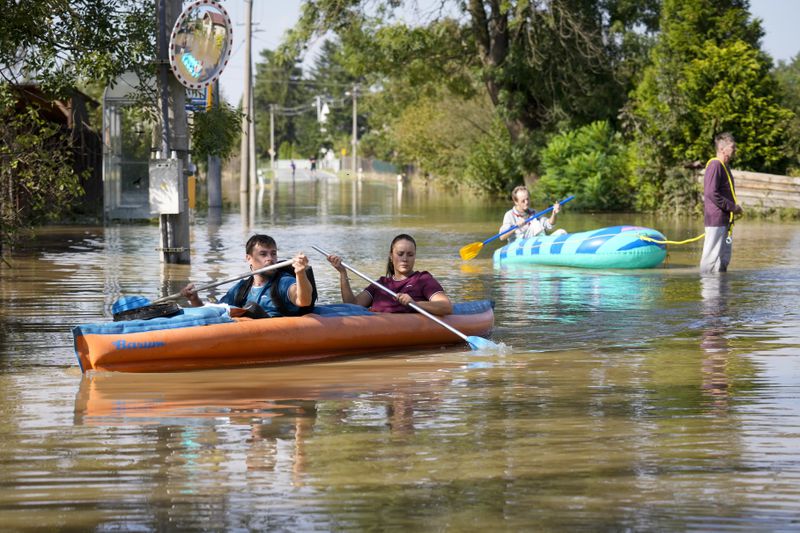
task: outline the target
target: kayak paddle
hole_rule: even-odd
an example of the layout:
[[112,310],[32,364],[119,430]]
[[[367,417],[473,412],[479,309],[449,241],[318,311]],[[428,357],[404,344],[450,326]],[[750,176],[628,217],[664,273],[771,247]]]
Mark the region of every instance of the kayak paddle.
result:
[[[514,230],[520,225],[527,223],[550,212],[554,208],[552,206],[542,211],[534,214],[520,224],[515,225],[504,231],[482,242],[477,242],[466,245],[459,250],[462,260],[470,260],[477,256],[484,245]],[[574,199],[574,195],[572,195],[559,202],[560,206]]]
[[[474,350],[484,349],[489,350],[496,350],[500,347],[487,339],[477,336],[467,336],[437,317],[421,308],[412,302],[409,306],[418,312],[423,315],[444,327],[464,340]],[[373,284],[388,294],[396,298],[399,294],[373,280],[369,277],[342,261],[343,266],[366,281]],[[327,257],[331,254],[317,246],[312,245],[312,248],[319,252]]]
[[[224,284],[243,279],[252,276],[279,269],[292,264],[293,260],[289,259],[284,261],[236,276],[215,282],[195,288],[193,292],[197,292],[215,287]],[[155,300],[152,304],[156,304],[180,298],[183,295],[179,292]]]
[[[181,298],[181,292],[162,297],[152,302],[146,298],[139,296],[128,297],[124,296],[117,300],[113,307],[113,317],[115,322],[128,320],[147,319],[172,316],[180,312],[180,307],[172,301]],[[279,263],[267,266],[260,269],[198,287],[193,290],[197,292],[242,279],[281,268],[292,264],[292,260],[286,260]]]

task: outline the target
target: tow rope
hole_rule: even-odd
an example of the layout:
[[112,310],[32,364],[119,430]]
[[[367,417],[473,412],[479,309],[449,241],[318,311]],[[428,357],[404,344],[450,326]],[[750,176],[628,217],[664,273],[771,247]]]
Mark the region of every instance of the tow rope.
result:
[[692,238],[681,241],[662,240],[658,240],[643,234],[638,235],[641,240],[658,244],[671,244],[678,245],[690,243],[698,240],[704,237],[706,233],[704,233]]
[[[699,240],[705,236],[705,232],[695,237],[681,241],[659,240],[654,239],[646,235],[639,234],[640,241],[641,240],[658,244],[671,244],[678,245],[690,243]],[[706,163],[706,169],[711,162],[715,160],[719,161],[726,174],[733,199],[735,204],[738,204],[738,202],[733,184],[731,175],[726,166],[719,158],[713,157]],[[729,245],[732,241],[732,230],[734,222],[734,215],[732,211],[729,213],[728,236],[726,241]]]

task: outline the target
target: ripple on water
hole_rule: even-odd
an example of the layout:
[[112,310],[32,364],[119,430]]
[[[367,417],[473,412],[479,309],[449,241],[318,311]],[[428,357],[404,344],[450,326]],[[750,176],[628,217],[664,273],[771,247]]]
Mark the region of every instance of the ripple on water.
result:
[[[631,272],[599,272],[547,268],[495,270],[488,256],[454,269],[457,244],[477,240],[473,233],[495,222],[492,207],[480,208],[472,225],[455,225],[451,213],[427,206],[429,195],[406,197],[402,212],[385,205],[385,189],[343,189],[345,201],[310,209],[319,198],[341,198],[327,183],[307,184],[295,194],[309,202],[295,218],[287,209],[271,220],[265,205],[256,225],[275,235],[286,253],[318,244],[341,252],[353,264],[379,276],[389,241],[400,227],[420,237],[420,264],[438,275],[454,299],[494,299],[497,326],[490,339],[503,349],[489,354],[461,347],[297,366],[151,375],[103,374],[82,377],[74,362],[70,325],[110,319],[110,304],[121,294],[155,295],[178,290],[183,282],[231,277],[246,268],[241,251],[252,228],[243,228],[238,213],[213,224],[201,217],[193,229],[192,265],[166,266],[153,260],[159,228],[121,225],[34,244],[1,279],[0,438],[5,492],[0,493],[5,527],[25,530],[34,514],[38,526],[51,529],[414,530],[537,529],[550,530],[791,530],[797,527],[800,478],[800,415],[797,359],[800,325],[796,303],[800,274],[781,245],[798,230],[779,225],[749,236],[746,221],[737,225],[735,268],[726,275],[702,279],[695,270],[700,248],[674,252],[668,268]],[[322,299],[339,298],[335,274],[315,258]],[[567,227],[605,223],[603,215],[587,218],[563,214]],[[276,202],[285,207],[292,193],[283,187]]]

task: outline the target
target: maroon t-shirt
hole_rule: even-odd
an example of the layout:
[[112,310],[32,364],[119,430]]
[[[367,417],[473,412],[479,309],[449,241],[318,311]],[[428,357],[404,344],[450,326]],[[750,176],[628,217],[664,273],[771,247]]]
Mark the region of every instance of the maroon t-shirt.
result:
[[[383,276],[379,278],[378,283],[398,294],[402,293],[409,294],[415,302],[431,300],[429,298],[438,292],[444,292],[443,288],[435,278],[427,271],[414,273],[406,279],[397,281],[390,277]],[[372,283],[365,289],[372,297],[371,311],[386,313],[400,313],[417,312],[409,306],[405,306],[396,301],[393,297]]]

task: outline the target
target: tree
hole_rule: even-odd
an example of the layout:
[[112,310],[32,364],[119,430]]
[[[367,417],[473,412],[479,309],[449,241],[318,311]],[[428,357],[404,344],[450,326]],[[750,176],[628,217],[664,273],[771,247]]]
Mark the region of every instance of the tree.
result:
[[71,168],[71,148],[68,135],[57,126],[48,122],[40,116],[35,108],[31,107],[20,113],[0,96],[0,147],[0,244],[0,252],[4,251],[6,247],[15,243],[22,228],[55,219],[62,211],[58,206],[80,195],[79,177]]
[[[256,70],[254,94],[255,116],[256,123],[262,125],[256,132],[257,153],[267,156],[270,145],[270,106],[273,106],[274,136],[276,148],[284,143],[297,144],[296,114],[305,111],[299,108],[307,105],[307,112],[311,111],[311,97],[302,78],[302,69],[294,59],[290,61],[279,61],[274,52],[270,50],[261,51],[262,62],[256,63]],[[282,110],[297,109],[296,113],[288,114]]]
[[[342,64],[343,56],[340,44],[333,40],[326,40],[322,45],[313,65],[307,73],[303,71],[299,57],[281,55],[269,50],[262,52],[263,63],[257,64],[255,97],[256,107],[256,120],[261,124],[269,124],[270,105],[274,106],[275,146],[291,146],[295,157],[306,158],[319,155],[321,149],[339,149],[350,146],[352,118],[349,93],[360,78],[350,73]],[[262,127],[257,131],[257,141],[261,152],[266,153],[269,147],[269,129]],[[320,124],[316,113],[318,100],[320,105],[327,104],[330,112],[325,124]],[[362,128],[367,118],[363,113],[357,118]]]
[[617,75],[616,67],[625,61],[626,43],[624,37],[635,23],[651,21],[656,2],[642,2],[640,10],[634,10],[620,2],[565,0],[513,2],[470,0],[466,8],[477,52],[480,59],[480,77],[484,82],[495,106],[500,108],[513,139],[517,139],[523,131],[552,130],[558,127],[570,127],[598,119],[614,119],[615,111],[623,104],[626,80]]
[[661,31],[651,57],[651,65],[647,68],[626,112],[628,128],[636,142],[638,159],[635,165],[638,189],[637,206],[642,209],[673,208],[683,204],[692,204],[696,198],[695,168],[713,154],[712,141],[717,133],[730,130],[739,141],[738,167],[776,172],[784,168],[785,125],[791,114],[779,105],[777,85],[769,72],[771,61],[758,47],[763,33],[759,20],[750,20],[748,0],[665,0],[661,15]]
[[[309,74],[309,87],[313,89],[322,102],[327,103],[329,112],[324,124],[318,124],[316,115],[303,117],[300,121],[302,136],[308,135],[318,150],[321,146],[339,153],[344,148],[348,154],[351,150],[352,132],[352,93],[355,87],[362,84],[363,78],[351,72],[346,66],[346,58],[342,46],[337,40],[327,39],[322,45]],[[360,105],[357,111],[358,138],[368,127],[369,116],[364,112],[369,106]],[[366,156],[376,155],[365,150],[361,146],[361,153]]]
[[192,129],[192,151],[194,159],[202,164],[207,164],[208,156],[215,156],[224,161],[230,157],[239,140],[241,132],[241,114],[222,101],[219,105],[215,106],[208,110],[194,113]]
[[632,205],[632,198],[628,181],[628,147],[623,141],[620,134],[615,132],[609,123],[599,121],[575,130],[568,131],[553,137],[543,151],[542,158],[544,173],[535,190],[536,195],[550,199],[554,198],[561,199],[572,193],[577,196],[579,205],[584,208],[594,210],[613,211],[629,209]]
[[781,101],[783,106],[791,110],[794,114],[787,132],[789,143],[788,155],[791,162],[787,172],[795,176],[800,176],[800,53],[789,62],[780,61],[774,71],[781,90]]
[[[397,116],[418,98],[449,94],[471,98],[480,92],[488,95],[497,118],[508,130],[512,151],[534,153],[545,133],[599,119],[615,120],[616,111],[623,102],[647,36],[634,39],[632,29],[641,23],[649,30],[654,22],[658,1],[634,2],[627,0],[532,0],[519,1],[481,0],[441,2],[442,14],[412,27],[393,15],[399,7],[412,3],[387,0],[381,2],[321,0],[305,4],[300,21],[290,34],[283,48],[285,54],[296,55],[314,36],[333,32],[341,39],[351,72],[362,75],[383,89],[396,89],[405,81],[412,90],[393,92],[384,102],[394,104],[393,116]],[[536,173],[536,155],[517,159],[523,166],[512,172],[517,176]],[[490,176],[489,183],[496,183],[498,176]],[[377,121],[373,124],[386,125],[390,120]]]
[[152,0],[22,0],[3,3],[3,16],[0,20],[0,71],[5,82],[13,84],[24,78],[35,82],[54,96],[63,96],[64,92],[92,80],[110,81],[126,70],[135,69],[140,70],[152,62],[155,52],[155,8]]
[[[446,185],[454,180],[449,176],[458,176],[464,178],[474,178],[469,163],[479,143],[492,141],[499,135],[506,145],[510,144],[507,131],[497,132],[494,126],[494,118],[487,95],[467,100],[446,93],[442,95],[433,95],[420,98],[415,105],[406,107],[390,124],[386,132],[391,132],[392,143],[397,151],[395,160],[413,160],[424,169],[436,169]],[[501,153],[489,153],[481,163],[474,161],[482,171],[491,170],[493,162],[506,160]]]
[[0,199],[3,226],[0,247],[12,245],[23,228],[57,216],[69,209],[71,199],[80,192],[76,187],[78,178],[71,169],[71,148],[63,132],[55,130],[31,109],[20,112],[15,108],[19,100],[16,87],[23,81],[36,84],[52,98],[67,96],[69,91],[81,85],[99,82],[105,84],[126,70],[146,71],[154,56],[154,7],[152,1],[98,0],[22,0],[3,3],[3,15],[0,20],[0,136],[4,141],[0,148],[3,195]]

